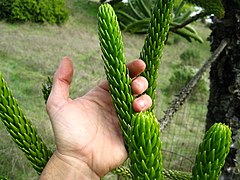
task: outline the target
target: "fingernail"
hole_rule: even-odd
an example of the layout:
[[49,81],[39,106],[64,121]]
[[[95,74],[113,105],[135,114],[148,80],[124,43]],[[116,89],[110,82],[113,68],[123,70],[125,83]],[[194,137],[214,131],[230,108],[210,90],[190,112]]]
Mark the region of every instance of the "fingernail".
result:
[[138,102],[139,105],[143,110],[146,106],[145,101],[141,99],[139,99]]
[[142,83],[141,83],[137,81],[136,80],[136,84],[140,90],[141,88],[142,90]]

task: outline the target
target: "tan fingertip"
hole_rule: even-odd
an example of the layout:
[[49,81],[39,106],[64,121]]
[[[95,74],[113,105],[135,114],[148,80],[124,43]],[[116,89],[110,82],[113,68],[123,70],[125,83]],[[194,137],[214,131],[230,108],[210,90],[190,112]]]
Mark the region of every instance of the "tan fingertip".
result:
[[72,59],[68,56],[64,56],[63,59],[66,59],[70,60]]
[[138,77],[132,81],[132,85],[131,83],[133,93],[137,95],[144,93],[148,87],[148,82],[145,77],[140,76]]
[[133,101],[133,109],[137,112],[138,112],[142,111],[143,105],[144,105],[146,104],[142,101],[140,101],[136,99],[136,100]]
[[53,78],[57,78],[60,81],[66,82],[67,84],[71,84],[73,73],[73,64],[70,58],[68,57],[64,57],[60,63],[59,67],[56,73],[55,72],[55,77]]
[[152,101],[150,97],[147,95],[145,94],[137,98],[133,101],[133,109],[137,112],[144,111],[151,107],[152,103]]
[[137,76],[143,72],[145,70],[146,66],[145,62],[139,59],[138,59],[136,60],[135,60],[127,64],[127,66],[130,72],[130,77],[133,78]]

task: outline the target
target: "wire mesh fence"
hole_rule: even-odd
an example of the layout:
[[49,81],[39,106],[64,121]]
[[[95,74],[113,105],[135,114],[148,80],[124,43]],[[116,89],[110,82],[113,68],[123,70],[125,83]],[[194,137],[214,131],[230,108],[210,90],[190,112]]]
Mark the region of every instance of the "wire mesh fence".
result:
[[206,103],[200,104],[201,103],[196,104],[186,103],[175,115],[171,123],[163,130],[161,139],[163,144],[162,145],[163,163],[165,168],[178,170],[190,172],[194,164],[196,153],[197,155],[198,146],[202,139],[204,135],[205,129],[205,124],[207,108]]

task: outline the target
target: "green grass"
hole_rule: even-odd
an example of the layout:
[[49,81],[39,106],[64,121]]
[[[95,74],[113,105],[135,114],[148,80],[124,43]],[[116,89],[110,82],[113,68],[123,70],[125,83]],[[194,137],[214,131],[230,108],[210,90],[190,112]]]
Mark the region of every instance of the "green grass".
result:
[[[38,129],[39,133],[50,147],[54,150],[54,143],[53,134],[48,116],[45,110],[45,106],[41,91],[41,83],[45,80],[48,75],[52,75],[56,69],[62,57],[67,55],[71,57],[74,63],[75,72],[73,82],[71,89],[71,97],[81,96],[105,78],[99,45],[97,31],[97,20],[96,16],[97,10],[97,4],[91,1],[80,0],[78,1],[68,1],[68,5],[71,9],[72,14],[68,22],[61,26],[51,26],[47,24],[40,25],[31,23],[19,24],[9,24],[0,20],[0,69],[14,94],[26,115]],[[37,175],[21,152],[11,140],[3,124],[0,122],[0,175],[12,179],[22,180],[27,179],[37,179]],[[171,66],[180,62],[179,55],[186,49],[193,49],[199,52],[202,59],[205,60],[210,55],[209,50],[208,43],[201,44],[194,42],[191,44],[181,38],[178,43],[173,45],[167,45],[164,51],[161,67],[159,71],[159,78],[158,97],[157,101],[158,105],[157,111],[159,118],[170,99],[161,91],[170,84],[168,80],[172,71]],[[138,58],[144,39],[144,35],[134,35],[127,33],[123,33],[123,38],[126,56],[129,61]],[[196,27],[205,39],[208,35],[209,31],[202,25],[195,24]],[[179,129],[185,125],[175,122],[174,127],[169,127],[169,131],[174,131],[175,127]],[[188,128],[186,136],[192,136],[181,138],[181,142],[187,138],[195,140],[192,134]],[[171,141],[172,137],[164,136],[163,141]],[[191,152],[183,150],[186,156]],[[170,36],[169,39],[177,37]],[[195,121],[191,119],[189,122]]]

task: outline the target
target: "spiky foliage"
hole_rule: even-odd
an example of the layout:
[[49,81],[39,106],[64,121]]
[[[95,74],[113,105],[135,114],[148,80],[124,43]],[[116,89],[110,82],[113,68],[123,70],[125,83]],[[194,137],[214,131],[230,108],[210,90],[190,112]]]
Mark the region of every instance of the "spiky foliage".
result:
[[[152,6],[156,3],[156,0],[128,0],[128,3],[122,4],[124,3],[118,3],[120,4],[114,6],[115,10],[120,22],[120,26],[124,31],[128,31],[132,33],[147,33],[148,29],[148,26],[150,22],[151,14],[151,10]],[[179,4],[177,9],[176,7],[174,12],[173,13],[173,17],[171,22],[170,23],[170,31],[174,29],[172,32],[177,34],[191,42],[193,40],[200,41],[198,42],[203,42],[202,38],[200,37],[195,29],[189,25],[184,26],[180,28],[175,28],[177,27],[185,21],[191,18],[191,14],[193,13],[193,9],[188,9],[188,11],[182,12],[181,10],[183,9],[183,5],[185,5],[184,1],[181,1],[184,3]]]
[[213,14],[219,17],[220,18],[224,17],[225,12],[224,7],[221,1],[222,0],[185,0],[190,3],[195,4],[205,9],[206,13],[211,14]]
[[138,113],[134,114],[131,123],[130,140],[131,146],[130,144],[129,148],[130,168],[134,176],[133,180],[134,179],[147,179],[151,180],[155,179],[160,180],[164,178],[162,173],[163,169],[162,164],[161,143],[160,136],[160,126],[155,116],[152,112],[148,111],[144,113]]
[[112,170],[111,172],[115,174],[119,175],[123,177],[132,178],[133,175],[132,174],[131,170],[126,167],[122,166],[123,167],[119,167],[117,168]]
[[[186,172],[177,171],[175,170],[163,169],[163,173],[164,177],[170,180],[190,180],[191,176],[191,174]],[[133,177],[131,170],[128,168],[123,166],[121,167],[120,167],[111,171],[113,173],[119,175],[123,177],[126,177],[132,179],[132,175]]]
[[49,77],[47,77],[46,81],[42,83],[42,89],[43,97],[45,101],[45,103],[46,103],[50,94],[52,87],[53,79]]
[[184,172],[173,170],[164,169],[163,171],[164,177],[165,177],[172,180],[189,180],[191,178],[191,174],[190,174],[186,172]]
[[150,23],[144,45],[140,54],[140,59],[144,60],[146,64],[146,70],[141,74],[148,80],[149,86],[149,87],[146,92],[146,94],[147,94],[152,98],[153,102],[151,109],[153,109],[155,105],[156,88],[157,84],[158,71],[160,64],[160,59],[169,29],[169,25],[173,6],[173,0],[158,0],[155,5],[152,12],[153,13],[151,18]]
[[229,153],[231,141],[231,131],[228,126],[225,125],[220,123],[216,123],[208,130],[204,137],[203,141],[199,146],[199,148],[198,153],[196,157],[195,164],[192,171],[192,180],[201,180],[218,179],[220,175],[221,171],[222,166],[223,167],[227,154]]
[[118,23],[117,18],[111,6],[107,4],[103,4],[105,5],[100,6],[98,15],[99,19],[98,24],[99,30],[100,46],[103,54],[102,58],[104,62],[105,66],[104,66],[109,84],[110,88],[111,95],[113,99],[117,114],[119,118],[122,131],[125,137],[125,143],[128,145],[129,140],[127,131],[128,133],[131,123],[131,116],[133,113],[132,105],[133,97],[131,89],[131,79],[129,75],[128,69],[126,67],[126,62],[123,51],[123,45],[120,30]]
[[32,126],[31,122],[27,119],[22,110],[19,106],[16,100],[13,96],[1,74],[0,75],[0,117],[6,128],[12,137],[13,140],[24,153],[26,157],[30,160],[33,167],[38,173],[41,173],[43,169],[52,155],[52,153],[46,146],[38,134],[36,129]]
[[[123,51],[122,39],[116,15],[114,11],[110,5],[105,4],[100,7],[98,16],[99,22],[99,32],[100,44],[103,55],[103,60],[105,65],[105,69],[110,88],[110,92],[120,121],[121,128],[123,131],[125,141],[128,146],[130,160],[130,168],[133,174],[133,179],[163,179],[162,168],[161,146],[160,135],[160,127],[153,112],[149,111],[142,113],[135,113],[132,108],[133,95],[131,89],[131,78],[129,77],[129,73],[126,67],[126,63]],[[169,21],[173,1],[163,1],[159,0],[156,5],[154,13],[160,13],[160,15],[154,15],[149,28],[150,34],[146,39],[142,55],[146,58],[147,70],[149,75],[148,80],[151,83],[150,88],[154,83],[159,65],[159,59],[167,33],[160,30],[160,26],[166,31],[168,31]],[[153,94],[154,90],[151,89],[150,94],[154,100]],[[163,11],[157,10],[163,8]],[[153,55],[148,54],[153,52]],[[150,67],[156,67],[153,69]]]

